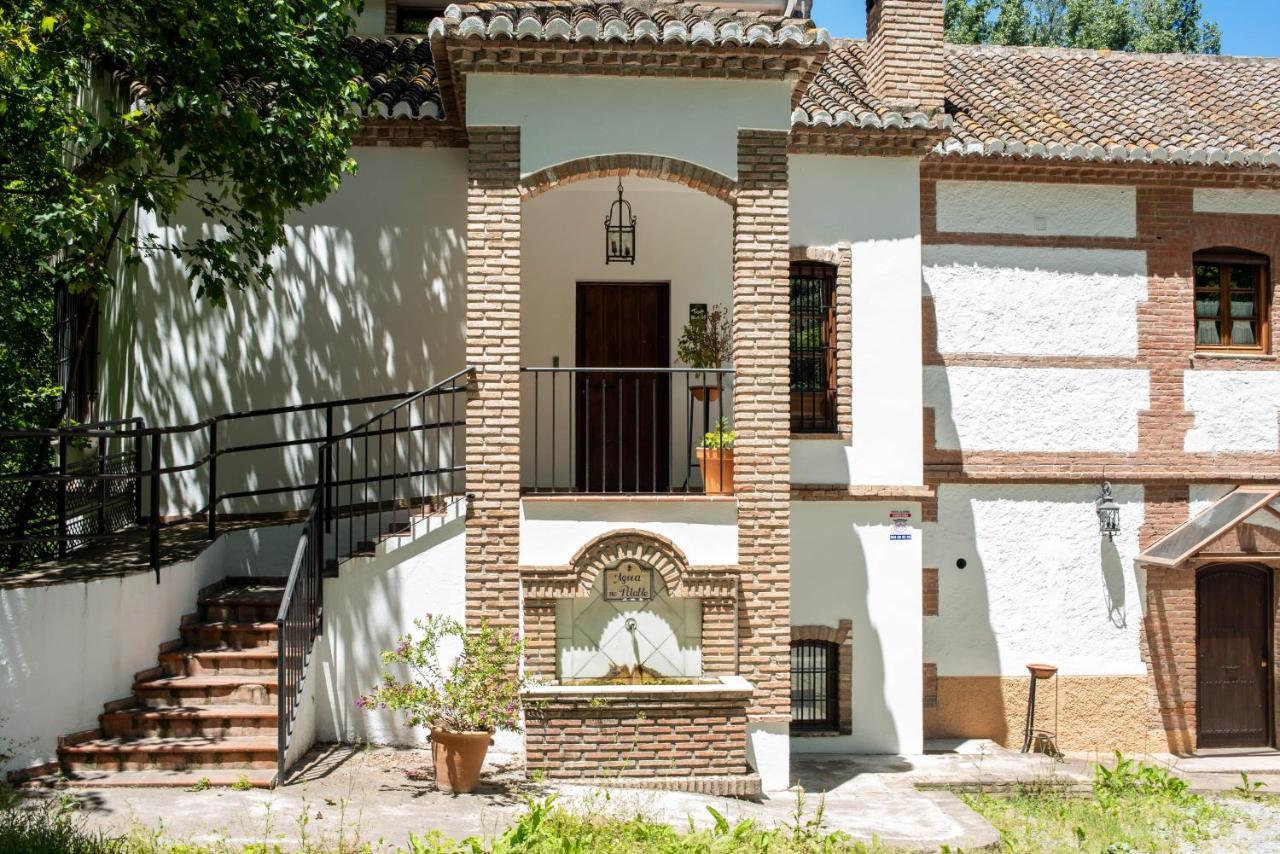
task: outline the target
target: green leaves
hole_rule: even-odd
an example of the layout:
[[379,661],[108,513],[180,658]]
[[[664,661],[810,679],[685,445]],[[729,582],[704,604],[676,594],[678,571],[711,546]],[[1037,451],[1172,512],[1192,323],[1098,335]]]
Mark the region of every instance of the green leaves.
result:
[[1217,24],[1202,22],[1202,7],[1199,0],[945,0],[946,40],[953,43],[1056,46],[1148,52],[1170,52],[1216,54],[1220,52],[1220,33]]

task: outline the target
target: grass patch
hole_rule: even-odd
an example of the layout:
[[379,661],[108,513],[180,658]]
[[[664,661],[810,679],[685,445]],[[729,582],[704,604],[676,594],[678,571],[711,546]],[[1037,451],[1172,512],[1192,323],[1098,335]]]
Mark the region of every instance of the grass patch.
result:
[[123,854],[126,850],[124,841],[87,830],[72,810],[62,803],[49,802],[37,805],[10,804],[7,808],[0,810],[0,854],[114,854]]
[[1156,766],[1145,765],[1117,754],[1115,767],[1096,765],[1091,797],[1073,796],[1058,787],[1025,787],[1010,795],[966,794],[961,797],[1000,832],[1006,852],[1101,852],[1105,854],[1124,854],[1128,852],[1173,852],[1195,847],[1226,832],[1241,816],[1237,811],[1189,792],[1185,781]]

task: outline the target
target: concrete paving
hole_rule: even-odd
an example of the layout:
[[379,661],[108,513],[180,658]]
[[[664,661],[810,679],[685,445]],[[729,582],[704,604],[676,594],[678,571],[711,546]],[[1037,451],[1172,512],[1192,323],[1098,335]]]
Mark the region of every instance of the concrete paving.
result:
[[172,841],[241,845],[254,842],[295,846],[303,839],[332,845],[361,841],[389,851],[406,844],[409,836],[436,830],[454,838],[501,833],[523,811],[526,798],[557,793],[563,806],[596,814],[606,812],[624,817],[642,813],[678,828],[713,826],[709,805],[734,822],[750,819],[768,827],[812,820],[821,808],[824,829],[909,850],[934,851],[945,845],[970,851],[998,847],[998,834],[947,788],[992,788],[1055,779],[1070,786],[1088,780],[1087,767],[1008,751],[985,741],[930,746],[943,752],[922,756],[793,756],[796,789],[752,801],[670,792],[541,785],[526,782],[518,758],[494,752],[488,759],[483,786],[473,795],[455,796],[437,791],[431,780],[425,751],[327,745],[315,749],[286,785],[273,790],[114,788],[75,788],[66,793],[80,801],[89,823],[115,834],[143,827]]

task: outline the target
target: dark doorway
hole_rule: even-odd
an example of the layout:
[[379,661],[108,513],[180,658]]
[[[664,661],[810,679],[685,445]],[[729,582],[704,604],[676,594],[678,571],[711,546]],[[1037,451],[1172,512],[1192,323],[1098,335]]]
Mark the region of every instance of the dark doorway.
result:
[[1271,579],[1267,570],[1249,566],[1224,566],[1205,569],[1197,576],[1197,735],[1199,748],[1262,747],[1271,745],[1271,688],[1270,683],[1272,620]]
[[[669,309],[669,285],[665,283],[579,283],[577,293],[576,358],[579,369],[595,369],[579,373],[576,385],[576,489],[580,492],[665,492],[669,487],[670,447]],[[643,368],[663,368],[650,373]]]

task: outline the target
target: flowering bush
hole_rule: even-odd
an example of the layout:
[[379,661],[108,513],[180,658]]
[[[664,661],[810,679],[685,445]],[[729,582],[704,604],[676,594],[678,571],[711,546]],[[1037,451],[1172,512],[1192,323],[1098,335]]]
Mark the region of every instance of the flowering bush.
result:
[[[469,631],[456,620],[440,616],[430,616],[424,620],[415,620],[415,625],[422,634],[417,638],[410,634],[402,636],[394,649],[381,651],[381,660],[385,666],[401,665],[407,667],[411,675],[407,681],[385,670],[380,684],[356,701],[360,708],[388,709],[404,714],[408,725],[418,727],[432,727],[455,732],[493,731],[498,728],[515,729],[519,727],[520,693],[525,683],[517,674],[523,645],[513,632],[491,627],[484,621],[475,631]],[[446,667],[442,665],[440,648],[445,638],[458,637],[462,646],[461,653]]]

